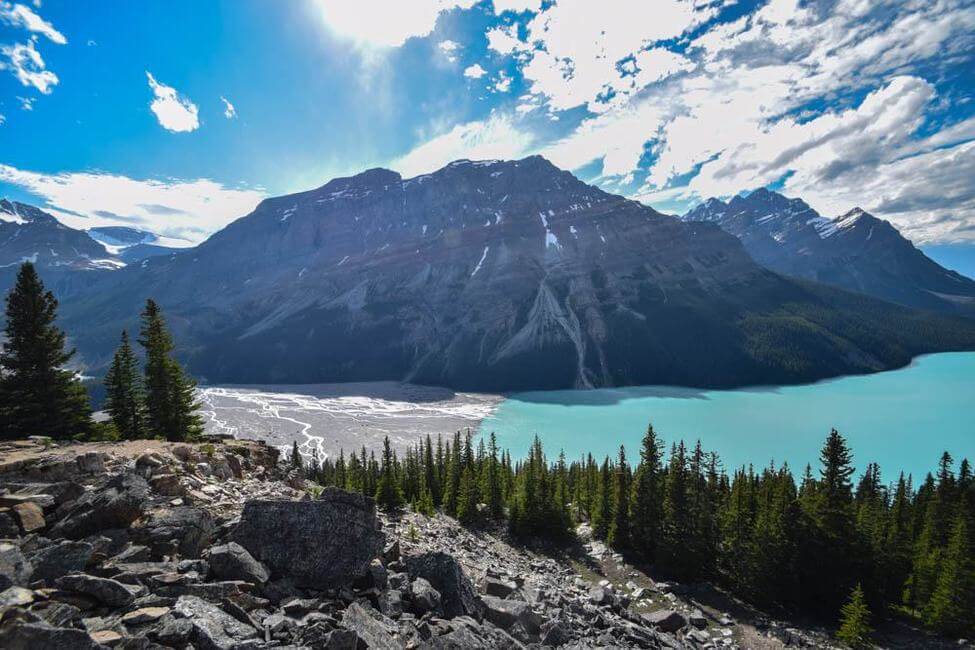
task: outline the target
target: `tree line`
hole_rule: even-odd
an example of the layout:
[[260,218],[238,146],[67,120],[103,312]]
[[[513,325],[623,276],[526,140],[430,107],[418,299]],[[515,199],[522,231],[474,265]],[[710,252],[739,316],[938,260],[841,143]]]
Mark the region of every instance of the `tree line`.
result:
[[141,373],[138,358],[131,346],[127,332],[121,332],[121,342],[105,378],[107,423],[94,423],[87,390],[78,372],[68,367],[76,352],[66,347],[66,334],[56,325],[58,301],[44,286],[33,264],[27,262],[20,267],[15,284],[7,296],[5,338],[0,354],[0,438],[12,439],[41,434],[56,439],[84,438],[115,439],[158,438],[172,440],[190,440],[202,433],[202,420],[197,413],[198,406],[194,400],[195,383],[173,356],[174,343],[159,306],[150,298],[142,312],[138,343],[143,348],[145,362]]
[[656,573],[684,581],[711,580],[723,585],[735,594],[767,610],[788,613],[802,612],[833,621],[842,612],[841,638],[854,647],[866,647],[871,610],[879,616],[904,616],[944,634],[961,635],[975,633],[975,545],[971,528],[975,517],[975,484],[970,463],[964,459],[955,474],[953,459],[945,452],[935,474],[928,474],[917,488],[903,472],[891,485],[883,482],[878,465],[870,463],[854,485],[853,455],[844,438],[834,429],[824,441],[816,474],[809,465],[797,481],[788,465],[736,469],[729,477],[716,454],[677,441],[665,455],[663,442],[651,425],[643,438],[636,465],[631,464],[622,445],[617,456],[597,462],[591,454],[567,464],[564,454],[549,462],[537,436],[524,459],[513,462],[509,451],[499,451],[494,433],[475,442],[471,433],[426,439],[397,455],[386,438],[380,458],[364,449],[335,457],[303,459],[293,447],[290,461],[313,481],[375,496],[380,507],[394,511],[407,504],[429,515],[438,510],[469,525],[504,521],[515,536],[570,540],[578,523],[588,523],[594,536],[633,560],[652,566]]

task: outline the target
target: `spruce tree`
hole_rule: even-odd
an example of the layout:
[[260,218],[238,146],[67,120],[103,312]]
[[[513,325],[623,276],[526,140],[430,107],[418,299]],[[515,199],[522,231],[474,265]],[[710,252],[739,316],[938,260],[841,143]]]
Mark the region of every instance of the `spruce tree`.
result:
[[483,499],[487,506],[487,514],[494,519],[500,519],[503,515],[503,494],[501,468],[498,457],[497,441],[493,431],[489,438],[489,443],[485,459],[485,467],[482,476],[482,491]]
[[394,512],[400,509],[404,503],[403,495],[396,479],[395,465],[396,465],[389,438],[387,435],[384,439],[382,459],[379,476],[376,482],[375,498],[379,507],[388,512]]
[[297,440],[294,440],[292,448],[290,458],[290,464],[293,469],[299,470],[303,469],[303,460],[301,455],[299,451]]
[[65,333],[56,326],[58,303],[53,294],[46,290],[32,263],[27,262],[20,267],[15,285],[6,298],[6,338],[0,356],[0,391],[2,395],[0,437],[9,439],[34,435],[44,435],[56,438],[66,438],[90,432],[92,424],[87,392],[75,373],[65,367],[74,355],[74,350],[65,350]]
[[195,382],[185,373],[180,365],[172,356],[174,344],[158,305],[149,298],[143,311],[139,342],[145,349],[146,355],[145,378],[147,426],[151,435],[169,440],[188,440],[196,437],[203,431],[202,420],[197,413],[198,405],[195,401]]
[[628,466],[624,447],[621,444],[613,484],[613,515],[607,537],[608,544],[617,549],[628,549],[630,544],[630,490],[628,476]]
[[634,475],[631,498],[632,508],[632,543],[636,551],[648,562],[653,562],[656,558],[658,544],[660,544],[663,502],[662,467],[662,443],[657,436],[651,423],[648,427],[642,442],[640,462]]
[[861,584],[857,584],[850,596],[849,600],[841,609],[841,616],[840,627],[836,635],[838,639],[853,650],[861,650],[874,647],[870,639],[873,630],[869,625],[870,614]]
[[612,473],[608,456],[605,458],[599,473],[592,522],[592,533],[595,538],[603,540],[607,538],[612,519]]
[[954,523],[934,592],[926,606],[923,617],[926,624],[944,634],[959,636],[967,635],[975,632],[975,549],[970,528],[970,522],[965,512],[960,509]]
[[121,335],[121,341],[104,381],[106,392],[105,409],[110,416],[112,422],[121,436],[127,439],[137,439],[144,438],[146,434],[144,407],[144,397],[138,363],[130,345],[128,333],[124,330]]
[[475,471],[473,467],[469,466],[465,466],[462,471],[458,494],[456,519],[462,523],[467,524],[473,524],[478,518],[478,501],[479,489]]

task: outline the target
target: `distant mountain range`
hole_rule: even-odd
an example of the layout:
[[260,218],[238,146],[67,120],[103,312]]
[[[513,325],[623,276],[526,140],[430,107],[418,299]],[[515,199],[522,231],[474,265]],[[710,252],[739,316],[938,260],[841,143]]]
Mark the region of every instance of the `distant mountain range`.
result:
[[537,156],[518,161],[457,161],[432,174],[406,179],[394,172],[376,168],[302,193],[268,199],[197,247],[88,276],[84,283],[66,284],[61,294],[63,321],[87,363],[97,371],[107,364],[121,328],[132,328],[147,295],[162,303],[194,373],[212,383],[288,383],[396,379],[470,390],[499,391],[639,384],[720,386],[807,381],[842,374],[874,371],[906,364],[915,354],[975,348],[975,321],[914,310],[804,280],[788,279],[754,262],[740,242],[713,223],[680,220],[586,184]]
[[770,269],[794,277],[813,280],[908,306],[970,316],[975,316],[975,281],[938,265],[898,232],[889,222],[877,218],[858,208],[834,219],[823,217],[800,199],[791,199],[766,189],[760,189],[746,196],[737,196],[727,203],[712,198],[685,214],[682,220],[714,223],[738,238],[756,261]]
[[90,237],[103,245],[108,252],[116,256],[126,264],[138,262],[150,257],[169,254],[184,246],[172,245],[183,243],[164,239],[153,233],[128,227],[116,226],[90,228],[87,232]]

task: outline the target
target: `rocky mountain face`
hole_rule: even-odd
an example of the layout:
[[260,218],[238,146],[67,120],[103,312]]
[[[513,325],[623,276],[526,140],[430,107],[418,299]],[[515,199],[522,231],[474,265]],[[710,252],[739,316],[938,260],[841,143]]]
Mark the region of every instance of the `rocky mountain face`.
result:
[[153,233],[133,228],[118,226],[106,226],[88,229],[87,232],[91,238],[102,244],[109,253],[116,256],[127,264],[138,262],[150,257],[165,255],[175,252],[177,248],[166,244],[171,243]]
[[713,386],[808,380],[843,373],[872,371],[903,364],[920,352],[975,347],[973,325],[925,315],[784,278],[756,264],[737,240],[712,223],[684,222],[588,185],[539,157],[507,162],[455,162],[435,173],[405,180],[393,171],[375,169],[302,193],[270,199],[193,250],[150,259],[106,276],[64,302],[65,321],[89,366],[106,365],[121,326],[131,327],[147,295],[162,303],[197,375],[213,383],[293,383],[390,379],[486,391],[664,383]]
[[110,270],[119,268],[125,264],[83,231],[72,229],[60,223],[54,216],[28,204],[0,199],[0,269],[16,269],[23,261],[31,261],[41,269],[68,270]]
[[684,215],[683,221],[716,223],[728,232],[738,237],[755,260],[766,267],[789,276],[813,280],[908,306],[970,316],[975,316],[975,281],[940,266],[921,252],[892,225],[858,208],[834,219],[823,217],[800,199],[790,199],[769,190],[762,189],[748,195],[735,197],[728,203],[712,198]]
[[426,517],[408,511],[392,518],[377,512],[373,499],[333,488],[321,489],[279,463],[277,450],[256,442],[229,440],[190,445],[151,441],[58,444],[37,436],[32,440],[0,441],[0,644],[5,649],[203,648],[222,650],[246,648],[667,648],[830,647],[830,637],[785,626],[737,603],[729,615],[727,598],[713,599],[713,590],[655,581],[580,532],[580,543],[549,557],[519,545],[502,529],[467,529],[445,516]]

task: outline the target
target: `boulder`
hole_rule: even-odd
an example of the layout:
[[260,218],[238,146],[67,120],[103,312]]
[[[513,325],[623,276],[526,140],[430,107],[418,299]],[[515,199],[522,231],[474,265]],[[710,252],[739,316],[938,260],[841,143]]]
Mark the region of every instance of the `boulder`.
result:
[[16,585],[24,586],[28,583],[32,570],[32,565],[25,557],[20,548],[13,544],[0,542],[0,590]]
[[30,605],[34,600],[34,596],[32,590],[22,587],[16,586],[12,586],[0,592],[0,611],[10,607],[17,607]]
[[217,527],[213,517],[209,512],[201,508],[190,506],[180,506],[153,511],[135,534],[142,543],[148,545],[157,555],[166,555],[175,550],[183,557],[198,558],[213,539]]
[[62,519],[52,528],[51,536],[73,539],[80,539],[106,529],[126,528],[143,514],[149,490],[148,485],[143,478],[135,474],[129,473],[116,476],[102,489],[86,493],[71,504],[66,504],[67,510]]
[[12,506],[11,510],[18,523],[21,530],[24,534],[27,534],[41,530],[46,526],[45,520],[42,508],[36,503],[32,501],[28,501]]
[[193,627],[190,637],[195,647],[211,650],[231,650],[246,640],[256,638],[258,634],[257,630],[221,610],[218,606],[194,596],[180,596],[174,607],[174,611],[191,622]]
[[220,580],[241,580],[254,583],[263,584],[269,579],[268,569],[254,558],[247,550],[235,542],[231,542],[227,544],[213,547],[209,550],[209,562],[210,574]]
[[20,536],[20,528],[16,519],[12,511],[8,508],[0,508],[0,539],[11,539]]
[[390,589],[381,592],[378,598],[378,603],[380,611],[386,616],[397,620],[402,615],[404,610],[402,593],[398,590],[394,589]]
[[42,622],[33,623],[19,622],[4,628],[0,630],[0,646],[6,650],[103,650],[102,646],[93,641],[85,631],[71,628],[54,627]]
[[483,606],[470,580],[464,573],[458,561],[452,556],[442,552],[430,552],[408,557],[404,559],[410,576],[424,578],[440,593],[443,615],[448,618],[465,615],[481,620],[483,613]]
[[669,610],[665,609],[656,611],[643,615],[645,622],[650,626],[658,629],[664,632],[671,633],[675,632],[683,628],[687,622],[683,615],[673,610]]
[[708,622],[708,620],[700,609],[695,609],[688,617],[688,622],[697,629],[706,629]]
[[592,603],[598,605],[610,606],[616,603],[616,598],[611,588],[607,586],[599,586],[589,589],[589,598]]
[[542,646],[559,647],[568,644],[571,638],[571,629],[567,624],[561,621],[551,621],[543,627],[541,642]]
[[502,599],[494,596],[484,596],[482,600],[484,607],[484,617],[493,624],[505,630],[511,629],[516,623],[520,623],[526,632],[532,635],[539,634],[542,622],[541,617],[533,611],[529,605],[522,601]]
[[121,608],[130,605],[144,590],[143,588],[131,586],[109,578],[103,578],[80,573],[74,573],[62,577],[57,580],[57,585],[65,590],[83,594],[91,597],[111,607]]
[[481,589],[484,594],[501,598],[505,598],[517,589],[517,585],[512,582],[503,580],[490,576],[485,576],[481,582]]
[[157,621],[171,611],[169,607],[158,606],[154,607],[145,607],[126,613],[121,618],[121,622],[126,625],[141,625]]
[[371,562],[383,550],[384,536],[378,523],[374,499],[334,488],[327,488],[318,500],[296,501],[253,500],[246,503],[239,523],[233,533],[233,539],[266,565],[274,577],[291,577],[297,586],[318,589],[337,588],[348,584],[365,573]]
[[378,613],[374,614],[356,602],[345,609],[342,616],[341,625],[346,629],[355,633],[361,643],[364,643],[367,648],[393,648],[398,646],[393,635],[397,628],[391,621],[385,620]]
[[411,599],[416,613],[420,615],[430,612],[436,614],[441,611],[441,595],[426,579],[419,577],[414,579],[410,587],[411,593]]
[[69,573],[83,571],[92,557],[94,550],[93,544],[83,541],[62,540],[31,554],[33,569],[31,576],[31,581],[43,581],[52,586],[57,579]]
[[80,609],[70,604],[52,600],[37,604],[36,602],[31,611],[39,616],[50,625],[56,627],[70,627],[74,621],[80,619],[82,615]]

